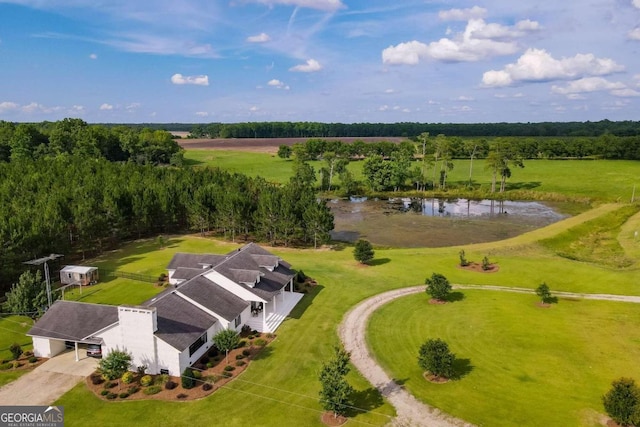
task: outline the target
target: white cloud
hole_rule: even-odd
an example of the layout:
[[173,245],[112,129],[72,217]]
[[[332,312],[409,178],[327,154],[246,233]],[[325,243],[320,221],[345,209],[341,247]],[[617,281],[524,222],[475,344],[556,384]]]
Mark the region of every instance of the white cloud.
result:
[[400,64],[415,65],[420,62],[420,58],[428,56],[428,46],[425,44],[415,40],[408,42],[399,44],[395,46],[390,46],[382,51],[382,59],[384,64]]
[[611,82],[601,77],[589,77],[569,82],[566,86],[562,87],[554,85],[552,87],[552,92],[565,95],[610,90],[616,90],[625,89],[626,87],[622,82]]
[[483,19],[470,19],[464,31],[455,35],[451,38],[445,38],[426,44],[415,40],[389,47],[383,50],[382,57],[384,63],[393,64],[403,64],[414,65],[419,63],[422,58],[430,58],[445,62],[471,62],[483,60],[495,56],[509,55],[516,52],[519,48],[515,40],[541,28],[537,22],[528,20],[519,22],[514,26],[504,26],[500,24],[492,23],[487,24]]
[[135,102],[126,106],[125,109],[130,112],[131,112],[139,108],[142,105],[139,103]]
[[307,8],[331,12],[347,7],[339,0],[249,0],[257,3],[264,4],[271,6],[279,4],[284,5]]
[[637,8],[639,8],[640,10],[640,0],[633,0],[632,4]]
[[627,38],[631,40],[640,40],[640,27],[636,27],[636,28],[632,30],[627,33]]
[[387,89],[383,92],[386,94],[392,94],[396,92],[394,89]]
[[5,101],[0,103],[0,112],[4,112],[18,109],[19,107],[19,105],[13,102],[12,102]]
[[112,110],[114,108],[113,105],[106,103],[102,103],[104,104],[100,105],[99,109],[105,111]]
[[620,89],[612,90],[610,93],[615,96],[620,97],[636,97],[640,96],[640,92],[630,88],[623,88],[625,89]]
[[98,58],[98,55],[94,53],[91,53],[89,56],[90,59],[94,60]]
[[485,17],[487,13],[487,9],[485,9],[476,5],[471,8],[463,9],[453,9],[441,11],[438,14],[439,18],[444,21],[467,21],[471,19],[481,18]]
[[269,35],[263,32],[257,35],[247,37],[246,41],[252,43],[264,43],[270,41],[271,39]]
[[178,85],[197,85],[208,86],[209,84],[208,75],[186,76],[181,75],[183,74],[175,73],[171,78],[171,83]]
[[579,54],[568,58],[556,59],[543,49],[529,49],[514,63],[509,64],[502,70],[491,70],[484,73],[482,81],[484,85],[493,87],[508,86],[516,82],[529,82],[576,79],[587,76],[601,76],[623,71],[624,67],[607,58],[597,58],[592,54]]
[[289,71],[300,72],[316,72],[322,69],[322,66],[317,60],[313,59],[308,59],[305,64],[300,64],[290,68]]
[[209,113],[208,112],[198,111],[200,112],[196,112],[195,115],[201,117],[208,117],[209,115]]
[[81,105],[73,105],[70,110],[70,112],[81,113],[82,113],[85,111],[85,107]]
[[387,105],[383,105],[379,107],[378,110],[382,112],[387,111],[389,110],[389,106]]
[[266,84],[269,86],[271,86],[280,89],[288,90],[291,88],[283,82],[277,79],[272,79]]
[[255,112],[259,111],[259,108],[256,106],[251,106],[249,109],[250,112]]
[[474,101],[475,99],[475,98],[467,96],[460,96],[454,99],[456,101]]
[[29,104],[21,107],[21,111],[30,114],[38,112],[47,114],[57,112],[63,110],[63,108],[59,106],[47,107],[41,104],[34,102]]

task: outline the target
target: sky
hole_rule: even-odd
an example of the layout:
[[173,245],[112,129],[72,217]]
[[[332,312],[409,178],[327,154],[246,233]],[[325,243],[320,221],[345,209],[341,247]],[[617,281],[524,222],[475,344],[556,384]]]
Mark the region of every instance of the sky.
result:
[[190,123],[267,121],[476,123],[481,122],[508,122],[640,120],[640,0],[583,0],[579,1],[537,0],[436,1],[424,0],[125,0],[0,0],[0,120],[23,122],[53,121],[68,117],[78,117],[90,123]]

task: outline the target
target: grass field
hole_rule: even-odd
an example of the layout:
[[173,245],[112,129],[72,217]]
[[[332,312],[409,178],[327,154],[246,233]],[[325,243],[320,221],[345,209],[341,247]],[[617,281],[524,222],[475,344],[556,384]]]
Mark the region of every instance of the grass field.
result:
[[[507,190],[519,190],[521,198],[529,193],[551,193],[580,198],[609,201],[630,201],[634,185],[638,185],[637,198],[640,198],[640,178],[638,178],[638,162],[633,161],[587,160],[527,160],[523,169],[515,168],[512,172],[512,177],[508,181]],[[276,182],[285,182],[291,175],[291,161],[281,159],[271,154],[235,151],[207,150],[185,150],[185,158],[189,164],[215,166],[232,171],[245,173],[251,176],[261,176],[268,180]],[[485,168],[485,160],[475,160],[473,167],[473,181],[480,186],[480,191],[490,189],[491,175]],[[456,160],[448,179],[450,184],[461,184],[468,182],[469,160]],[[362,179],[362,161],[350,162],[349,167],[356,179]],[[318,171],[323,165],[321,161],[309,162]]]
[[[563,299],[548,309],[538,307],[536,296],[489,291],[465,290],[456,293],[462,300],[444,305],[430,305],[426,293],[396,300],[375,312],[371,319],[367,339],[384,368],[417,397],[447,412],[478,425],[497,426],[598,426],[602,411],[601,396],[609,389],[611,381],[622,376],[640,377],[640,371],[637,362],[640,357],[640,308],[637,304]],[[418,348],[427,338],[440,338],[446,341],[459,360],[455,363],[462,377],[446,384],[433,384],[425,380],[417,363]]]

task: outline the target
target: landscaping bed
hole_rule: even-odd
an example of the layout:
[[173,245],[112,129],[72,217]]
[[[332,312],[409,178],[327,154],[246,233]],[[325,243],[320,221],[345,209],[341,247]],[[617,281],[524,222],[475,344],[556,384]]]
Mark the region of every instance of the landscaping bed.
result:
[[[97,371],[86,379],[87,387],[98,397],[104,400],[196,400],[207,396],[225,385],[243,372],[248,366],[251,360],[258,355],[265,346],[275,339],[275,335],[271,334],[258,333],[254,332],[241,340],[238,347],[230,351],[227,358],[213,347],[192,366],[193,375],[193,387],[186,388],[183,378],[166,375],[149,375],[131,372],[116,380],[105,381]],[[130,381],[125,380],[126,376],[130,376]]]
[[42,364],[49,359],[45,358],[35,357],[32,352],[28,351],[24,353],[18,358],[10,360],[6,359],[0,360],[0,372],[23,371],[30,370]]

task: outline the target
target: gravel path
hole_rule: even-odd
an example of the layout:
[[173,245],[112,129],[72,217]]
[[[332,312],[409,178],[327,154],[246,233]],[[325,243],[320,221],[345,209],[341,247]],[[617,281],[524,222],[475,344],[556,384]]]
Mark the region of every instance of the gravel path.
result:
[[[396,409],[397,417],[392,420],[392,424],[396,426],[421,426],[438,427],[471,426],[473,425],[451,416],[418,400],[390,377],[377,363],[369,351],[365,338],[368,319],[374,311],[395,299],[425,291],[425,285],[416,286],[389,291],[366,299],[348,312],[339,326],[339,335],[346,351],[351,352],[351,360],[354,365],[362,374]],[[583,294],[564,292],[553,292],[553,295],[559,297],[640,303],[640,296],[630,296],[603,294]],[[535,294],[533,290],[524,288],[483,285],[453,285],[453,289],[474,289]]]

